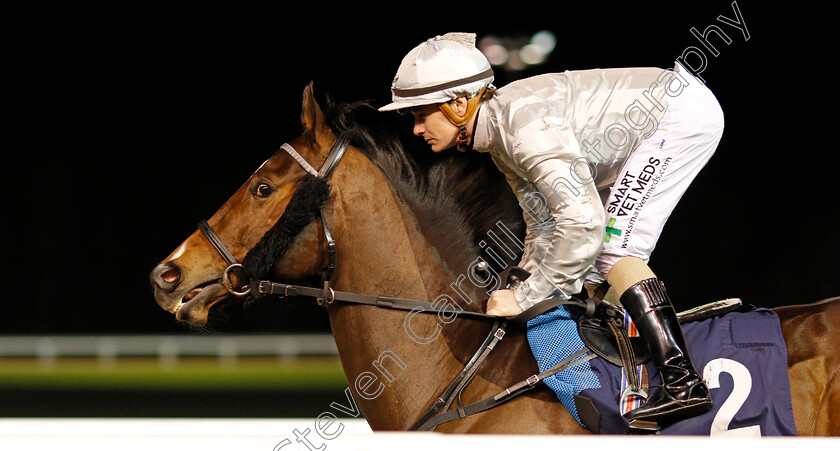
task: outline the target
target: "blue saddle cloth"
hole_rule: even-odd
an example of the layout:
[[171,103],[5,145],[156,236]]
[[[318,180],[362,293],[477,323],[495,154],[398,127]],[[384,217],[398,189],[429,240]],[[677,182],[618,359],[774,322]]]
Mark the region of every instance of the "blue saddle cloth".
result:
[[[777,315],[768,309],[758,309],[750,312],[729,314],[683,325],[683,330],[694,365],[710,386],[714,407],[709,412],[671,425],[660,430],[662,435],[712,435],[729,434],[747,436],[796,435],[793,417],[787,365],[787,351]],[[599,357],[576,365],[543,380],[581,425],[601,434],[627,434],[629,426],[620,411],[634,408],[632,396],[622,401],[621,393],[626,385],[624,371]],[[561,306],[529,321],[527,334],[530,345],[541,372],[585,347],[577,332],[577,310]],[[577,410],[582,398],[589,399],[599,413],[594,421]],[[650,394],[660,385],[659,374],[649,361],[646,369],[650,377]],[[582,417],[596,424],[585,424]]]

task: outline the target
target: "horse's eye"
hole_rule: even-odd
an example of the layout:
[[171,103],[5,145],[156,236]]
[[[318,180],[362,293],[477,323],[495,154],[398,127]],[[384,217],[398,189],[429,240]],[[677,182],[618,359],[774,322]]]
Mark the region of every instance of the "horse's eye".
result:
[[265,183],[261,183],[257,185],[253,193],[258,197],[264,198],[269,196],[273,191],[272,187]]

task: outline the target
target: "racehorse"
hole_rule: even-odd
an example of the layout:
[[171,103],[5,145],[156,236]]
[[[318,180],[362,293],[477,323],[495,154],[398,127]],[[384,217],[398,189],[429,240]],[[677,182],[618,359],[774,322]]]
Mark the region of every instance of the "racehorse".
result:
[[[360,127],[353,122],[353,106],[334,105],[323,111],[316,102],[311,84],[304,89],[301,118],[304,131],[265,162],[212,217],[154,269],[150,276],[158,304],[181,321],[203,326],[211,308],[244,299],[250,288],[239,264],[262,259],[262,275],[272,280],[298,281],[329,272],[319,301],[325,306],[343,367],[361,412],[374,430],[407,430],[428,409],[464,367],[491,331],[491,323],[468,317],[470,312],[483,313],[495,262],[518,249],[508,235],[523,236],[522,212],[509,191],[489,191],[506,183],[487,184],[479,173],[453,163],[420,168],[397,141],[380,138],[375,127]],[[831,407],[840,405],[840,357],[833,349],[840,340],[840,297],[809,304],[776,308],[788,350],[788,366],[795,423],[799,435],[840,435],[840,413]],[[541,386],[490,410],[437,426],[438,431],[456,433],[587,434],[549,388]],[[512,328],[475,374],[462,394],[464,399],[483,399],[539,372],[522,328]],[[335,301],[334,291],[432,301],[443,307],[436,315]],[[318,173],[317,167],[329,166],[329,191],[319,193],[316,187],[303,194],[306,175]],[[265,247],[268,235],[281,250],[253,256],[252,248]],[[350,139],[339,159],[330,153],[349,135]],[[481,260],[492,265],[483,278],[475,275]],[[287,218],[316,204],[324,208]]]

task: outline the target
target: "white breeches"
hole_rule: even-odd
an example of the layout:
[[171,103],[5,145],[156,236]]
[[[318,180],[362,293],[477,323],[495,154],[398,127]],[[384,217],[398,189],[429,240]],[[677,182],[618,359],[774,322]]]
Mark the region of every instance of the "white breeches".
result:
[[656,245],[667,219],[691,183],[713,154],[722,136],[724,123],[722,110],[710,90],[678,64],[674,70],[690,82],[680,94],[670,99],[667,109],[655,132],[641,143],[628,158],[614,185],[600,191],[606,214],[606,232],[603,247],[586,279],[586,283],[597,284],[603,282],[608,272],[617,261],[626,256],[635,256],[647,262]]

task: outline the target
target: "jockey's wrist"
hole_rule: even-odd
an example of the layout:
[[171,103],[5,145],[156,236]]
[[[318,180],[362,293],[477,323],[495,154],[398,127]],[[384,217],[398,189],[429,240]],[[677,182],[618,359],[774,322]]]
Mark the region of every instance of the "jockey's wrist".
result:
[[518,303],[523,310],[525,310],[550,298],[557,297],[568,299],[569,296],[544,275],[542,271],[536,270],[531,273],[527,280],[519,284],[514,290],[514,294]]
[[514,291],[514,295],[519,306],[524,310],[526,310],[533,305],[528,299],[528,294],[530,293],[531,287],[526,280],[515,287]]

